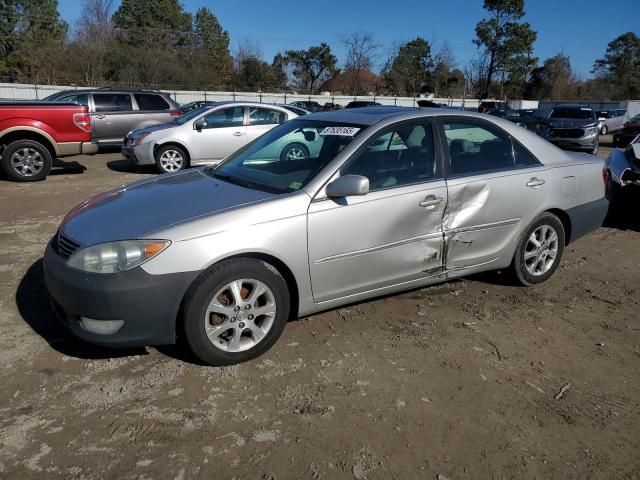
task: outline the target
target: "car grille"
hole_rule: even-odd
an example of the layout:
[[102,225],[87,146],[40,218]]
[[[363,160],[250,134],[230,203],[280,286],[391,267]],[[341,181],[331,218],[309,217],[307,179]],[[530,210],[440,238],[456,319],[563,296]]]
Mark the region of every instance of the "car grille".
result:
[[68,259],[77,251],[80,246],[80,244],[76,242],[67,236],[66,236],[61,233],[59,231],[55,238],[55,249],[60,256],[66,259]]
[[579,138],[584,136],[584,130],[579,128],[573,128],[569,129],[553,129],[550,134],[555,137],[562,138]]

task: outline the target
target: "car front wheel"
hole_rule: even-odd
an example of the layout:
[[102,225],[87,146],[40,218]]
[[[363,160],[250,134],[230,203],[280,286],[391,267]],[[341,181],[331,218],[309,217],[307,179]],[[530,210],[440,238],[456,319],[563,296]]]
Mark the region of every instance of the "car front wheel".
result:
[[603,125],[601,129],[601,133],[602,135],[606,135],[608,131],[608,129],[606,125]]
[[155,158],[156,164],[161,173],[173,173],[185,169],[187,166],[187,156],[185,151],[180,147],[173,145],[159,147],[155,154]]
[[221,262],[199,277],[189,291],[184,301],[183,318],[184,333],[189,346],[196,356],[209,365],[219,366],[239,363],[258,357],[268,350],[279,338],[289,317],[290,307],[290,296],[286,283],[280,274],[270,265],[259,260],[239,258]]
[[512,265],[513,272],[518,282],[526,286],[530,286],[544,282],[554,274],[558,267],[563,253],[565,242],[565,231],[562,223],[553,213],[545,212],[538,216],[525,232],[521,238],[515,253]]

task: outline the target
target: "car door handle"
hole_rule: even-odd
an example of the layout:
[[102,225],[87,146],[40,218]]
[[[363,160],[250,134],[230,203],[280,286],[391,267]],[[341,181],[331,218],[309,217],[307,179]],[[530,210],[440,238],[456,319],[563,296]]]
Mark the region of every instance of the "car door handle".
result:
[[533,177],[527,182],[526,186],[529,187],[533,188],[538,187],[546,183],[545,180],[537,178],[538,177]]
[[443,202],[443,198],[441,197],[437,197],[433,195],[428,195],[424,200],[419,203],[419,206],[427,208],[431,208]]
[[107,117],[103,114],[95,114],[94,117],[98,119],[103,119]]
[[234,132],[233,135],[236,136],[241,136],[245,134],[242,132]]

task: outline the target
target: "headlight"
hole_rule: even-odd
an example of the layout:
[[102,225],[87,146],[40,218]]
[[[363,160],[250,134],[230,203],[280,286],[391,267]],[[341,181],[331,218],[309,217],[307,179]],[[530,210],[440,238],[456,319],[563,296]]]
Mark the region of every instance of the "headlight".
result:
[[596,126],[592,127],[589,127],[585,128],[585,134],[588,135],[593,135],[598,133],[598,127]]
[[145,132],[134,138],[133,143],[133,145],[139,145],[146,137],[150,135],[151,132]]
[[153,258],[167,248],[171,242],[167,240],[126,240],[99,244],[85,248],[77,252],[68,260],[67,265],[86,272],[107,274],[121,272],[134,268]]

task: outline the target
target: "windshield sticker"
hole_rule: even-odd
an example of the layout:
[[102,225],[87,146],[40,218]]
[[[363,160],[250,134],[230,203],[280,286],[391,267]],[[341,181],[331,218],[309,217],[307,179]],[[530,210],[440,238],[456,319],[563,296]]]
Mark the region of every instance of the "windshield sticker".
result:
[[289,188],[293,190],[297,190],[301,188],[302,186],[302,182],[294,181],[289,186]]
[[321,136],[328,136],[332,135],[337,136],[353,136],[361,129],[354,127],[334,126],[329,127],[325,127],[320,133]]

